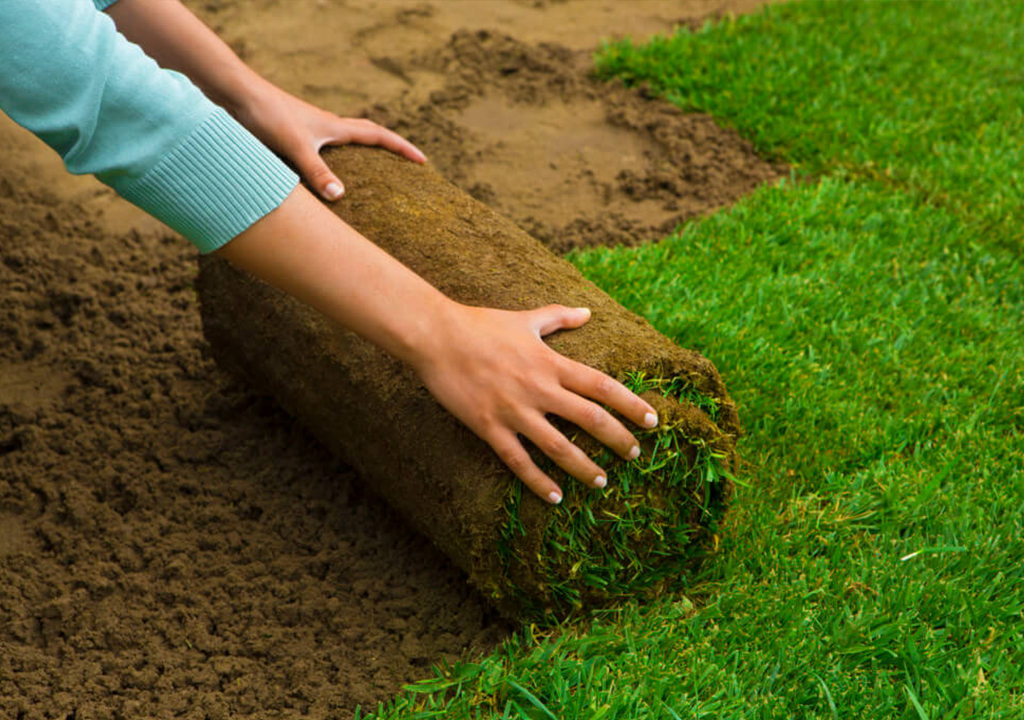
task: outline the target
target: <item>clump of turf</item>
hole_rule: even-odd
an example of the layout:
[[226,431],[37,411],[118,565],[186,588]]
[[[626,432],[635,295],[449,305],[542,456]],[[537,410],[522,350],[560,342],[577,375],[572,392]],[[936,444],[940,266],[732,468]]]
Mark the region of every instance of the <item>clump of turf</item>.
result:
[[673,583],[684,565],[703,552],[726,498],[739,424],[736,409],[716,368],[700,354],[677,346],[641,318],[629,312],[517,226],[448,183],[431,168],[410,163],[383,150],[349,147],[330,150],[324,159],[346,182],[352,196],[331,208],[346,221],[456,301],[511,310],[535,308],[553,302],[592,309],[592,319],[581,328],[544,338],[561,355],[633,384],[659,412],[660,428],[643,434],[641,459],[627,464],[613,458],[591,437],[565,424],[561,428],[609,471],[610,487],[597,492],[563,476],[564,502],[556,508],[528,492],[488,445],[437,403],[410,369],[358,336],[345,332],[299,302],[240,273],[215,258],[202,259],[199,284],[205,330],[215,356],[269,392],[331,449],[350,462],[367,484],[453,560],[497,607],[510,617],[561,618],[579,608],[606,605],[641,592],[653,595]]
[[[528,563],[537,587],[527,594],[516,588],[516,603],[538,619],[560,617],[577,610],[640,596],[653,597],[678,589],[685,580],[685,570],[699,561],[716,542],[717,527],[733,487],[730,453],[688,433],[686,421],[669,411],[656,429],[636,434],[644,451],[637,459],[626,463],[579,432],[570,438],[585,447],[600,466],[611,469],[609,486],[600,492],[590,489],[543,461],[546,471],[561,479],[565,499],[550,515],[537,558],[522,558],[515,553],[516,539],[528,534],[520,516],[524,491],[521,483],[511,486],[505,506],[508,518],[501,535],[501,556],[511,577],[520,579],[517,565]],[[655,393],[669,403],[703,412],[713,422],[718,421],[719,401],[698,391],[683,378],[652,378],[642,371],[627,373],[624,384],[638,394]]]

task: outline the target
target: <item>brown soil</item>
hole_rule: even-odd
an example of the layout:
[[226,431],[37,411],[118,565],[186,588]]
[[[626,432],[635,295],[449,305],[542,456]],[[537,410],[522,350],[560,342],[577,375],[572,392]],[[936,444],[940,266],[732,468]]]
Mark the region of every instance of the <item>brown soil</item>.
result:
[[425,103],[409,92],[397,101],[372,108],[365,114],[396,129],[421,146],[444,175],[469,193],[504,214],[557,252],[597,245],[634,245],[664,237],[685,221],[730,204],[759,185],[777,178],[782,170],[759,157],[750,144],[733,131],[722,128],[706,115],[685,114],[670,104],[589,76],[590,54],[558,45],[530,45],[503,34],[483,30],[456,32],[444,48],[412,56],[406,65],[389,57],[387,67],[402,75],[405,67],[431,68],[445,76],[444,86],[432,92]]
[[[466,586],[465,578],[376,499],[364,496],[348,471],[271,404],[229,380],[205,353],[194,290],[194,251],[90,178],[68,177],[50,151],[0,115],[0,718],[349,716],[357,703],[373,704],[428,673],[428,664],[490,647],[506,630]],[[592,208],[594,188],[609,186],[627,226],[612,240],[634,242],[645,217],[628,211],[628,183],[606,170],[608,141],[625,143],[624,166],[648,187],[640,154],[658,151],[658,131],[626,132],[672,111],[645,113],[637,99],[606,104],[580,72],[597,38],[617,31],[640,37],[719,12],[752,8],[758,0],[696,2],[688,0],[441,1],[209,0],[191,4],[271,80],[331,109],[351,116],[366,107],[399,123],[424,122],[415,132],[440,167],[517,219],[537,218],[533,229],[560,238],[566,225],[604,222],[597,213],[545,214],[525,180],[542,176],[552,194],[578,195]],[[512,48],[553,66],[534,77],[572,77],[571,112],[553,102],[557,94],[544,88],[542,101],[521,97],[508,76],[483,95],[473,88],[472,74],[489,83],[496,69],[478,54],[490,47]],[[577,155],[563,153],[558,137],[569,119],[585,119],[584,144]],[[566,163],[568,177],[585,178],[587,148],[598,153],[593,178],[563,191],[549,162]],[[501,148],[488,123],[501,121],[516,141]],[[716,136],[679,130],[698,152]],[[647,194],[640,205],[661,214],[666,200]],[[437,131],[425,103],[438,92]],[[444,128],[455,128],[464,145],[450,142]],[[538,47],[539,42],[558,42],[573,51]],[[523,186],[521,201],[505,193]],[[544,121],[530,129],[531,111]]]
[[222,717],[264,713],[324,715],[387,699],[402,684],[427,674],[430,664],[490,648],[506,631],[454,567],[378,501],[365,497],[354,477],[272,405],[226,379],[207,356],[199,325],[192,250],[175,238],[104,235],[75,208],[47,194],[18,191],[0,198],[0,522],[0,717]]

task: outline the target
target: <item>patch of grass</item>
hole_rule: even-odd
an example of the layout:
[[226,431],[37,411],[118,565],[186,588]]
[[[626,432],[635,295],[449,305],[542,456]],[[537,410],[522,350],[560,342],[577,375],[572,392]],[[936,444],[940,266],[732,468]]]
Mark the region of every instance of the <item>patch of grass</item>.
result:
[[551,637],[525,632],[471,671],[443,672],[400,700],[394,718],[548,718],[522,691],[526,690],[554,717],[611,720],[691,718],[934,718],[953,717],[1018,718],[1024,709],[1021,668],[1024,640],[1020,627],[1022,569],[1010,560],[1024,550],[1011,525],[991,530],[990,514],[1005,516],[1007,499],[1024,489],[1018,481],[1001,490],[1007,476],[977,472],[973,460],[1020,473],[1024,468],[1020,452],[985,434],[848,475],[836,475],[819,490],[776,503],[742,503],[735,533],[728,540],[726,564],[704,578],[704,604],[697,609],[685,596],[642,606],[631,605]]
[[697,347],[715,360],[739,400],[748,434],[742,442],[750,487],[737,494],[717,558],[689,581],[688,598],[669,595],[539,637],[525,631],[466,678],[462,665],[415,689],[382,713],[383,718],[599,718],[672,718],[903,717],[961,717],[1014,718],[1024,711],[1024,340],[1018,328],[1024,315],[1024,266],[1014,253],[986,243],[951,212],[927,207],[906,193],[862,183],[827,178],[820,183],[764,188],[731,210],[694,224],[656,246],[587,252],[572,258],[586,274],[683,346]]
[[803,459],[784,469],[793,482],[811,482],[826,468],[856,467],[898,446],[912,447],[970,418],[998,420],[1016,431],[1020,409],[994,402],[1021,389],[1020,358],[1024,353],[1019,327],[1024,278],[1017,255],[992,248],[950,212],[927,209],[903,193],[837,179],[825,179],[815,186],[765,189],[730,212],[717,215],[665,241],[630,252],[626,263],[621,250],[601,250],[576,256],[575,261],[588,276],[684,346],[693,347],[716,361],[738,399],[745,427],[753,438],[771,432],[773,454]]
[[933,201],[952,203],[967,219],[998,228],[1019,242],[1024,172],[1024,2],[803,2],[769,6],[759,13],[705,26],[697,33],[683,31],[638,47],[628,40],[608,46],[596,59],[599,74],[634,84],[644,83],[681,107],[711,113],[751,139],[760,150],[812,174],[843,168],[857,177],[892,182],[921,192]]
[[[603,604],[639,597],[655,598],[667,592],[678,591],[685,582],[685,572],[707,553],[723,510],[731,476],[722,464],[725,457],[699,439],[686,437],[679,423],[664,419],[657,429],[636,433],[645,452],[635,461],[624,462],[602,446],[595,455],[596,463],[610,469],[613,482],[599,494],[570,478],[552,464],[541,459],[543,468],[561,481],[565,495],[545,533],[539,558],[519,559],[514,550],[517,537],[526,537],[526,530],[520,518],[523,490],[520,484],[512,486],[506,504],[508,518],[499,547],[511,577],[515,577],[514,565],[527,559],[543,576],[541,581],[552,602],[545,605],[518,591],[517,604],[528,617],[545,624],[599,601]],[[637,372],[626,379],[626,385],[636,392],[657,390],[667,397],[687,401],[718,414],[715,400],[700,394],[682,378],[653,379]]]

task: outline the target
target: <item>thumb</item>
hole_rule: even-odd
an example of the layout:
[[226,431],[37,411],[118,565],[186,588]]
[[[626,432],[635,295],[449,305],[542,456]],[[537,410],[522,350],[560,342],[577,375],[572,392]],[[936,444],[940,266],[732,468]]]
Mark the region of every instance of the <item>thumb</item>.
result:
[[554,304],[533,311],[532,323],[535,331],[540,338],[561,329],[571,329],[580,327],[590,319],[591,315],[589,308],[570,308],[560,305]]
[[338,200],[344,193],[344,186],[334,173],[330,170],[317,151],[303,155],[297,162],[298,169],[307,182],[325,199],[329,201]]

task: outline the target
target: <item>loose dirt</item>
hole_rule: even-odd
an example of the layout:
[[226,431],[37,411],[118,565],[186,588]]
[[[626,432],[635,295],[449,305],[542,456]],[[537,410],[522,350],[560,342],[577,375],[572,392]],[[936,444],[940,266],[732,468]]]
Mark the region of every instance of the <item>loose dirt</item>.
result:
[[16,191],[0,199],[0,512],[0,717],[222,717],[264,713],[325,715],[386,699],[402,684],[427,673],[431,664],[490,648],[506,631],[447,560],[410,530],[385,505],[364,496],[354,477],[274,406],[227,380],[205,353],[194,290],[194,252],[173,237],[106,236],[75,207],[48,195]]
[[[0,718],[350,716],[357,704],[374,705],[429,672],[429,664],[487,650],[507,632],[461,575],[378,501],[364,495],[350,470],[332,458],[271,403],[229,380],[207,356],[194,290],[194,251],[90,178],[68,177],[48,149],[0,117]],[[603,242],[635,242],[655,237],[677,219],[708,211],[774,174],[739,141],[704,118],[692,119],[587,79],[588,51],[612,31],[640,36],[756,3],[466,0],[433,3],[308,0],[211,1],[192,4],[262,73],[292,91],[348,116],[366,112],[408,130],[451,178],[560,248]]]
[[590,78],[590,54],[551,44],[531,45],[500,33],[457,31],[443,48],[412,55],[406,64],[389,57],[388,66],[396,72],[407,66],[434,70],[446,79],[423,103],[411,91],[391,103],[377,105],[365,114],[400,131],[423,148],[443,174],[472,195],[507,216],[557,252],[597,245],[635,245],[663,237],[683,222],[731,203],[763,183],[777,178],[782,170],[764,161],[736,132],[719,127],[709,116],[685,113],[663,101],[643,97],[642,92]]

